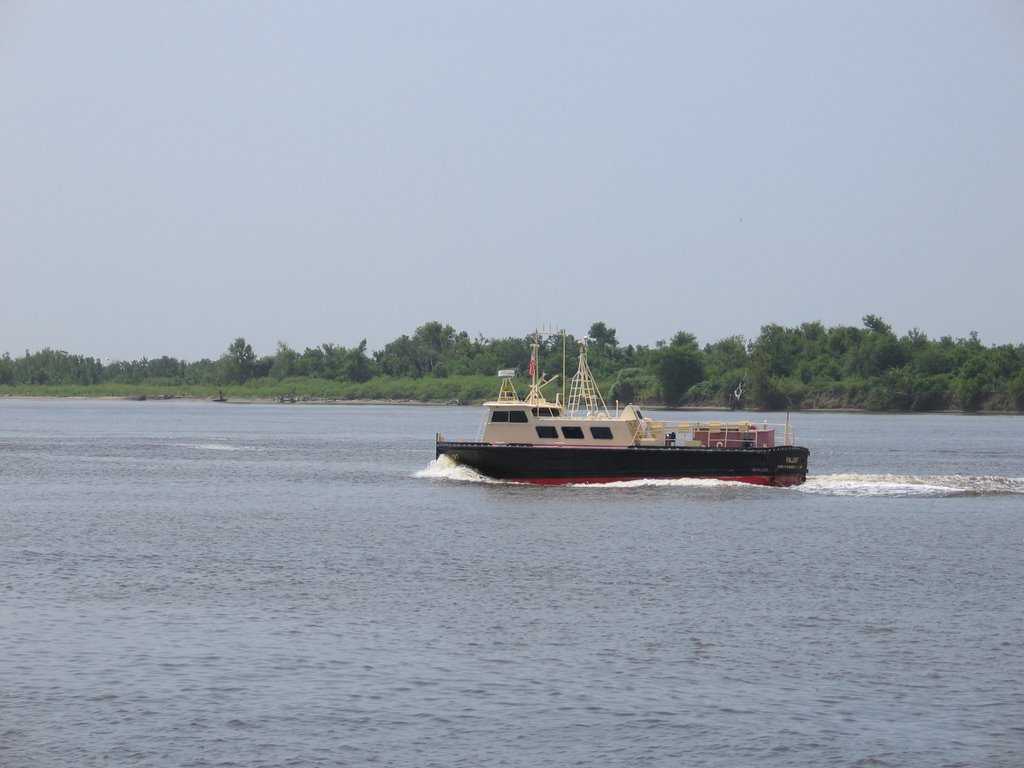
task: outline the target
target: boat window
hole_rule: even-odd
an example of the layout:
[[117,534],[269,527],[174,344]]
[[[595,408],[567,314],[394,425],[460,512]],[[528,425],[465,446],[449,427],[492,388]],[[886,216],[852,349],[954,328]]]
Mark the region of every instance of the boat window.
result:
[[560,415],[560,411],[556,408],[542,407],[540,408],[534,408],[533,412],[535,416],[546,417],[556,417]]
[[521,410],[493,410],[491,421],[495,423],[528,423],[528,418],[526,412]]
[[590,430],[592,437],[596,439],[612,439],[612,432],[609,427],[601,426],[591,426]]
[[582,428],[575,426],[564,426],[562,429],[562,433],[566,439],[583,439],[584,436]]
[[552,426],[537,426],[536,429],[538,437],[543,438],[557,439],[558,435],[556,428]]

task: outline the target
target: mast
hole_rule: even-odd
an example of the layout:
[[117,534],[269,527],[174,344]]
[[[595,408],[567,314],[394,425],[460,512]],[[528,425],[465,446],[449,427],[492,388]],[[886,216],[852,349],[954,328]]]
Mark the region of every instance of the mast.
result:
[[539,331],[534,333],[534,339],[530,346],[531,353],[528,370],[528,374],[530,378],[530,389],[524,401],[536,406],[548,402],[540,390],[551,381],[545,378],[540,371],[539,360],[540,335]]
[[589,338],[585,337],[577,342],[579,353],[579,364],[577,372],[572,379],[567,409],[568,413],[576,415],[580,408],[581,401],[586,410],[586,415],[595,415],[601,413],[608,415],[608,410],[587,361],[587,355],[586,348]]
[[[530,389],[524,401],[534,405],[549,404],[541,390],[558,378],[558,373],[549,378],[544,376],[540,369],[539,356],[542,335],[552,336],[556,334],[536,330],[533,336],[533,341],[530,346],[531,352],[528,373],[530,380]],[[556,394],[556,404],[561,405],[564,401],[565,359],[564,349],[565,331],[559,331],[563,338],[563,356],[562,391],[561,395]]]
[[566,402],[566,396],[565,387],[567,379],[566,372],[567,335],[565,330],[563,328],[560,332],[562,339],[562,371],[560,404],[564,405]]

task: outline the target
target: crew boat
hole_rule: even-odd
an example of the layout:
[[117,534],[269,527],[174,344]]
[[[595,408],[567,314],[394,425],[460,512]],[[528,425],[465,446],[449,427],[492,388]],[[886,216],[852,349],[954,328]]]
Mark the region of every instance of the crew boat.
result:
[[515,369],[499,370],[501,382],[496,400],[484,402],[484,417],[476,440],[447,440],[442,434],[436,434],[436,458],[444,456],[487,477],[509,481],[540,484],[601,483],[635,480],[695,478],[734,481],[773,486],[795,486],[806,481],[809,449],[795,445],[788,415],[784,426],[744,422],[680,422],[673,425],[648,417],[632,403],[611,413],[605,403],[587,361],[587,339],[578,341],[579,362],[566,403],[561,392],[550,402],[541,391],[559,377],[546,378],[539,370],[539,334],[532,344],[529,364],[530,390],[524,398],[518,395],[513,384]]

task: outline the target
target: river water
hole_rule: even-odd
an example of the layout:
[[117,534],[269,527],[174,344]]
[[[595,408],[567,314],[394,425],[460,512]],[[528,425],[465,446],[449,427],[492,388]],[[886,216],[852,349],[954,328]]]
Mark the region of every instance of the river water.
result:
[[4,768],[78,766],[1024,766],[1024,418],[1006,416],[795,414],[797,440],[811,449],[811,480],[795,490],[685,481],[582,487],[538,487],[493,483],[433,462],[433,434],[473,436],[479,409],[462,407],[242,405],[185,402],[47,401],[0,399],[0,763]]

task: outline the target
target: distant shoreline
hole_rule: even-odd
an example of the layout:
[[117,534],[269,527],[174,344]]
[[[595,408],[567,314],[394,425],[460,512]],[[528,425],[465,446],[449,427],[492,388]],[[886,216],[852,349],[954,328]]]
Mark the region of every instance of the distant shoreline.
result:
[[15,400],[60,401],[111,401],[168,403],[173,402],[203,402],[230,405],[254,404],[259,405],[271,404],[294,405],[417,405],[434,406],[457,405],[480,405],[480,403],[466,403],[434,401],[423,401],[408,399],[348,399],[314,398],[281,399],[271,398],[249,398],[237,397],[221,399],[203,396],[180,395],[166,396],[143,396],[139,397],[114,395],[46,395],[2,394],[0,399]]
[[[29,395],[19,394],[0,394],[0,399],[47,401],[112,401],[169,403],[202,402],[230,405],[301,405],[321,406],[340,405],[388,406],[393,405],[435,407],[443,406],[480,407],[484,401],[465,402],[453,401],[426,401],[410,399],[358,399],[302,398],[288,399],[232,397],[221,400],[212,397],[181,395],[135,397],[114,395]],[[1022,416],[1024,412],[1007,410],[1003,411],[990,410],[967,412],[955,409],[928,411],[878,411],[854,408],[805,408],[792,410],[794,414],[820,413],[833,414],[839,413],[924,416],[931,415],[959,415],[976,416],[999,415]],[[639,404],[642,408],[658,411],[693,412],[716,412],[727,413],[735,411],[719,406],[686,406],[670,407],[658,404]],[[778,413],[779,411],[741,410],[737,412],[752,413]]]

